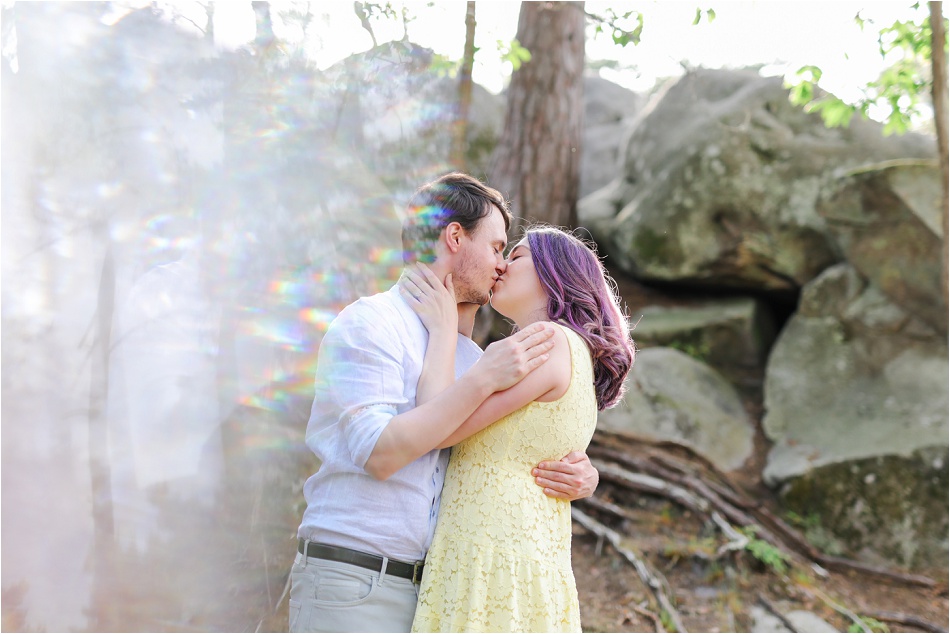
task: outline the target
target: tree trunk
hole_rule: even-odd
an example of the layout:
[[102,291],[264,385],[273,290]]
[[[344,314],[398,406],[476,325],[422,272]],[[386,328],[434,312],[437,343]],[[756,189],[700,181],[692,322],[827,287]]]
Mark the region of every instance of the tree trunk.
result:
[[933,77],[932,90],[935,123],[938,145],[938,151],[943,180],[943,199],[942,203],[943,229],[942,286],[944,305],[948,307],[948,261],[950,254],[948,247],[950,236],[948,228],[948,209],[950,209],[950,159],[948,159],[948,76],[946,43],[946,31],[944,27],[942,11],[942,2],[929,2],[932,33],[932,73]]
[[214,23],[214,17],[215,9],[213,1],[209,0],[205,7],[206,15],[206,24],[204,36],[207,41],[213,46],[215,42]]
[[256,0],[251,2],[255,17],[256,32],[255,39],[255,48],[260,52],[264,51],[273,44],[276,38],[274,33],[271,19],[269,2]]
[[522,2],[516,39],[531,53],[531,59],[513,73],[509,88],[504,132],[494,155],[491,183],[511,200],[514,215],[519,217],[513,228],[520,224],[540,221],[563,226],[577,226],[576,205],[579,189],[581,138],[583,107],[584,30],[584,2]]
[[474,39],[476,23],[475,18],[475,1],[468,1],[465,20],[466,30],[466,37],[461,67],[459,73],[459,83],[458,112],[453,128],[452,146],[450,152],[450,163],[455,168],[465,172],[465,161],[466,138],[472,94],[472,73],[475,49]]
[[115,594],[113,561],[116,556],[111,466],[109,460],[109,431],[106,411],[109,393],[109,368],[112,326],[115,310],[115,267],[107,223],[97,231],[106,247],[99,283],[96,316],[97,327],[90,362],[89,426],[88,433],[89,467],[92,499],[93,539],[91,562],[93,569],[92,621],[94,630],[111,631],[116,627],[114,602],[109,599]]

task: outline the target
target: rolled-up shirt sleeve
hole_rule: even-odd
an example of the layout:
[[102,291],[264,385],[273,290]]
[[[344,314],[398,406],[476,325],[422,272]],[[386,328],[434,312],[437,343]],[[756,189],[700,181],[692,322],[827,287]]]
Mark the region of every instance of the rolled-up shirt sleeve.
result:
[[315,398],[308,429],[308,443],[312,434],[330,432],[338,434],[353,463],[360,468],[364,468],[384,428],[408,401],[405,395],[405,380],[402,355],[403,345],[394,331],[382,318],[373,320],[362,314],[342,314],[331,326],[321,343],[316,374]]

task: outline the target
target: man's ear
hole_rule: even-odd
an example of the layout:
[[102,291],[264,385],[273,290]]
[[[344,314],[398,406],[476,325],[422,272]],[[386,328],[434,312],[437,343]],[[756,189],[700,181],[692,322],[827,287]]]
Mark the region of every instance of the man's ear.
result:
[[451,222],[445,227],[443,235],[443,241],[450,254],[454,254],[459,251],[461,244],[461,240],[464,234],[464,228],[457,222]]

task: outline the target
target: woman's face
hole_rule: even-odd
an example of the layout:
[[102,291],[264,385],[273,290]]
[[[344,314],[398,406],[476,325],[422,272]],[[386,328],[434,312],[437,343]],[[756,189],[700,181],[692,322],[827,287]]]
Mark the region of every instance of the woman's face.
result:
[[506,270],[496,281],[492,291],[491,304],[501,314],[516,321],[521,317],[535,312],[540,308],[546,312],[547,296],[539,280],[532,257],[527,238],[523,238],[511,251],[506,261]]

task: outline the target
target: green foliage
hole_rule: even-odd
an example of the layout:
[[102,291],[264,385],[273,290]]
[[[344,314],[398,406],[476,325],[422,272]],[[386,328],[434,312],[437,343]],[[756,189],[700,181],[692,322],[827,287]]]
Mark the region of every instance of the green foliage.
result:
[[716,15],[715,11],[711,8],[705,10],[705,12],[701,8],[697,7],[694,19],[692,24],[695,26],[699,24],[701,20],[703,13],[705,13],[708,21],[706,22],[710,23],[715,19]]
[[810,513],[804,517],[791,510],[786,513],[786,518],[794,525],[801,529],[806,540],[824,553],[836,556],[842,555],[845,549],[833,533],[822,525],[820,515],[816,513]]
[[381,3],[357,2],[353,4],[358,17],[369,19],[369,18],[378,19],[382,18],[389,19],[396,19],[397,15],[396,11],[391,2]]
[[[828,127],[848,126],[856,113],[866,120],[872,107],[882,109],[886,114],[884,135],[906,133],[913,120],[925,114],[924,104],[928,103],[932,84],[931,69],[931,29],[929,15],[923,15],[918,20],[896,21],[891,25],[881,28],[878,33],[878,49],[883,60],[895,59],[875,80],[868,83],[862,88],[863,96],[855,103],[848,103],[833,95],[819,92],[817,87],[822,75],[821,69],[812,65],[803,66],[796,72],[796,82],[787,82],[792,103],[804,106],[807,112],[818,112]],[[873,22],[863,18],[859,12],[854,18],[860,29]],[[920,12],[921,8],[919,3],[912,6]]]
[[801,528],[807,529],[816,527],[820,525],[820,516],[816,513],[809,513],[805,517],[794,511],[790,510],[785,513],[785,518],[794,525]]
[[890,632],[889,628],[883,623],[871,617],[864,616],[860,618],[861,623],[857,622],[854,622],[849,626],[848,633],[858,633],[866,631],[885,633]]
[[[619,15],[610,7],[603,16],[589,13],[587,15],[594,25],[594,37],[607,32],[614,43],[624,47],[631,43],[636,45],[640,42],[644,25],[644,17],[642,13],[632,10]],[[635,22],[630,23],[631,19]]]
[[513,71],[517,71],[523,63],[528,63],[531,59],[531,54],[529,50],[523,47],[516,38],[507,43],[502,40],[497,41],[498,50],[502,60],[511,63]]
[[758,560],[778,574],[783,575],[787,572],[788,568],[789,558],[787,554],[765,541],[755,537],[759,530],[759,526],[750,525],[741,529],[742,533],[750,539],[745,548]]
[[663,626],[665,631],[670,632],[676,632],[677,630],[675,625],[669,613],[665,610],[661,610],[660,615],[660,620]]
[[711,352],[709,343],[705,341],[701,341],[697,343],[679,340],[673,340],[668,343],[667,346],[681,351],[693,358],[699,361],[705,362],[708,358]]
[[438,53],[433,53],[428,69],[434,74],[439,77],[456,77],[461,66],[461,60],[452,60],[446,56]]

